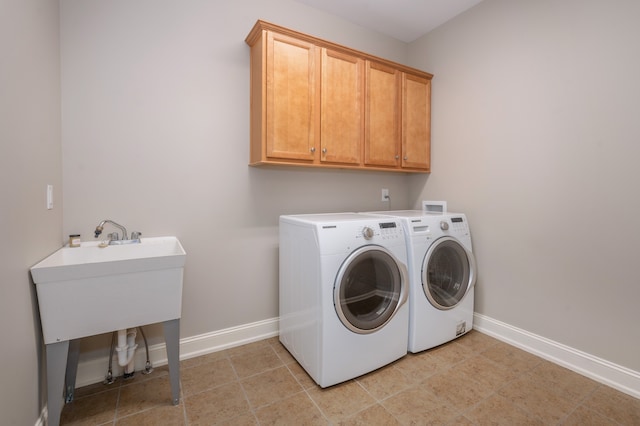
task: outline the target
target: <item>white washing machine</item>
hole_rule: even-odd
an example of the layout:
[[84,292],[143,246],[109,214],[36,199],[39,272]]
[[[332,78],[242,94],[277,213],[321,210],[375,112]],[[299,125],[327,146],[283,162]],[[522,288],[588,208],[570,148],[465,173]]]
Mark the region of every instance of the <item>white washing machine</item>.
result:
[[323,388],[351,379],[379,368],[406,355],[408,338],[407,333],[409,317],[408,294],[407,252],[404,232],[399,219],[354,213],[280,216],[279,283],[280,341],[314,380]]
[[429,349],[450,341],[472,330],[474,306],[474,289],[477,273],[475,260],[472,251],[470,231],[465,215],[460,213],[428,213],[418,210],[395,211],[373,212],[386,216],[401,219],[407,240],[408,262],[410,281],[409,301],[410,309],[408,351],[414,353]]

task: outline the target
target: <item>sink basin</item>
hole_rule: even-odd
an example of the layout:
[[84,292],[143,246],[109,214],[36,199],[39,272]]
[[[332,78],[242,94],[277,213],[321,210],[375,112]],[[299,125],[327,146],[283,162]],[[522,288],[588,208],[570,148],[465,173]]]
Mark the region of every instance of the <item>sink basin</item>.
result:
[[177,237],[157,237],[153,238],[143,238],[139,244],[116,245],[100,247],[98,242],[83,242],[79,248],[63,247],[31,268],[31,273],[36,287],[45,344],[53,343],[128,328],[181,318],[182,281],[186,254]]
[[93,277],[183,266],[185,262],[186,253],[176,237],[158,237],[156,238],[144,238],[140,244],[111,245],[104,247],[100,247],[98,242],[83,242],[79,248],[64,247],[58,250],[30,269],[33,279],[36,284],[40,283]]

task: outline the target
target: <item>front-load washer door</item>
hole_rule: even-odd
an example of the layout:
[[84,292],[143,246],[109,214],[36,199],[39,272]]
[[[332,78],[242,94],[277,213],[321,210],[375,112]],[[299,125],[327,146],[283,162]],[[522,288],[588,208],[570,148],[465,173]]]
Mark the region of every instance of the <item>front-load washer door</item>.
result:
[[371,333],[383,327],[395,314],[399,308],[407,299],[407,275],[406,266],[395,258],[391,252],[381,246],[369,245],[360,248],[349,255],[339,269],[334,286],[334,305],[339,318],[348,329],[356,333],[363,334]]
[[424,292],[430,303],[438,309],[443,310],[451,309],[460,303],[470,289],[475,285],[476,275],[474,255],[456,239],[449,237],[443,237],[436,240],[429,248],[424,259],[422,269],[422,284]]

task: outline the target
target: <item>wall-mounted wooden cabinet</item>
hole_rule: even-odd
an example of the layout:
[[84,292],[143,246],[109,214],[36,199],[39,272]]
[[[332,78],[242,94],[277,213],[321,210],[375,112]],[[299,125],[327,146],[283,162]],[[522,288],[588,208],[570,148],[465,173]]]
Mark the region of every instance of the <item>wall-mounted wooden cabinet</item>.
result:
[[431,79],[420,75],[403,72],[402,77],[402,109],[401,113],[402,119],[402,168],[430,169],[430,150],[431,128],[430,115],[431,93]]
[[[254,134],[261,135],[265,145],[252,147],[252,156],[256,154],[264,155],[264,160],[290,160],[313,161],[315,156],[314,148],[319,142],[319,124],[316,116],[319,109],[320,68],[319,51],[313,44],[270,31],[265,33],[266,48],[253,50],[256,55],[264,56],[263,65],[252,63],[251,93],[260,95],[255,97],[256,103],[252,101],[251,110],[252,117],[261,118],[254,123],[261,127],[251,129]],[[253,79],[254,73],[259,73],[263,78]]]
[[259,20],[245,40],[251,51],[251,120],[250,165],[290,165],[412,172],[430,172],[430,86],[433,75]]
[[367,60],[366,72],[366,97],[365,130],[366,137],[365,150],[365,166],[379,166],[397,168],[400,164],[401,147],[400,142],[400,103],[401,87],[400,72],[395,68]]
[[336,163],[357,166],[361,165],[363,138],[364,140],[363,123],[364,61],[356,56],[323,47],[321,57],[322,69],[321,76],[320,127],[321,155],[320,160],[325,163]]

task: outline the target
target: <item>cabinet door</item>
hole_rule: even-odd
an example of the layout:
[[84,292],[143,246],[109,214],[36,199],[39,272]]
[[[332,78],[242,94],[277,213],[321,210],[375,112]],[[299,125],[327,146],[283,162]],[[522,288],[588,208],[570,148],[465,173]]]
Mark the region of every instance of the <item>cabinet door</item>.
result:
[[361,157],[363,134],[363,106],[364,64],[362,59],[348,54],[323,48],[322,52],[321,115],[321,162],[328,162],[358,165],[361,161]]
[[312,161],[316,156],[319,133],[318,119],[319,79],[319,50],[312,44],[269,31],[267,37],[267,110],[266,125],[267,129],[266,156],[272,158],[307,160]]
[[396,167],[400,165],[400,139],[399,135],[400,129],[400,72],[393,68],[367,60],[366,65],[366,97],[365,120],[365,165],[388,166]]
[[430,112],[431,82],[429,79],[405,73],[403,73],[402,120],[402,167],[422,169],[428,171],[430,167]]

